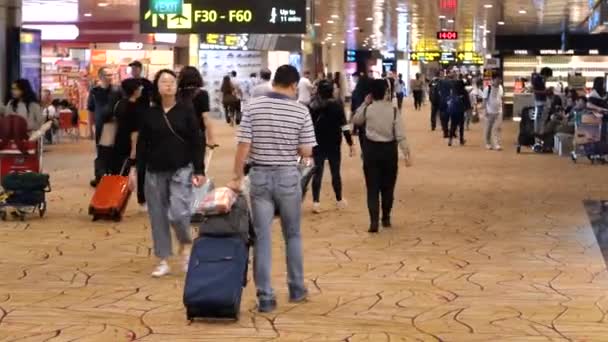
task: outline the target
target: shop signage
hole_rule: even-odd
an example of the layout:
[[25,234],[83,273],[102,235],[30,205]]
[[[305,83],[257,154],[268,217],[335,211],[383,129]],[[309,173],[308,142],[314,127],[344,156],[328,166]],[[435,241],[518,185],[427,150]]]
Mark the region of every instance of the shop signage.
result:
[[440,63],[442,64],[446,64],[453,63],[455,60],[455,54],[452,52],[442,52],[441,54]]
[[[150,9],[152,13],[159,14],[178,14],[182,13],[183,0],[150,0]],[[140,0],[143,2],[146,0]]]
[[120,42],[119,45],[119,49],[122,50],[142,50],[143,48],[143,43],[137,42]]
[[437,34],[437,39],[440,40],[457,40],[458,38],[458,32],[456,31],[438,31]]
[[203,1],[193,0],[183,0],[181,12],[176,14],[163,14],[155,13],[153,8],[154,2],[162,0],[141,0],[140,5],[140,33],[196,33],[203,32],[226,33],[296,34],[306,34],[306,0],[268,0],[262,1],[238,0],[207,0]]
[[566,50],[552,49],[541,49],[537,50],[504,50],[500,52],[504,55],[519,55],[542,56],[576,56],[599,55],[608,55],[608,49],[577,50],[573,49]]

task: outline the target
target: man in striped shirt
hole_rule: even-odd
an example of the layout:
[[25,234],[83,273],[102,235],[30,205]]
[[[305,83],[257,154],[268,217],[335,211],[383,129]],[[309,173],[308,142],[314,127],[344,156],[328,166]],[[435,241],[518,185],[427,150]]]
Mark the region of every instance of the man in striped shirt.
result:
[[288,284],[291,302],[301,302],[306,300],[308,292],[304,284],[302,245],[300,230],[302,191],[300,184],[301,175],[297,167],[298,157],[310,158],[316,142],[314,129],[308,109],[295,101],[299,79],[298,70],[291,66],[285,64],[277,70],[274,78],[272,91],[265,96],[252,99],[247,111],[243,116],[238,134],[238,144],[234,168],[235,176],[228,186],[233,189],[240,189],[244,174],[245,161],[249,158],[252,167],[249,175],[251,186],[250,192],[253,221],[257,236],[254,251],[254,275],[259,303],[257,308],[261,312],[270,312],[276,308],[276,301],[271,282],[271,267],[272,255],[271,230],[275,209],[279,209],[283,234],[286,245],[288,280]]

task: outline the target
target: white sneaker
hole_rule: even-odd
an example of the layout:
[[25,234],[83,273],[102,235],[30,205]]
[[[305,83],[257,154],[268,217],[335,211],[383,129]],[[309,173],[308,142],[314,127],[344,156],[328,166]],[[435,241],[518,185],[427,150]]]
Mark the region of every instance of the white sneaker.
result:
[[489,150],[493,150],[493,149],[492,145],[488,144],[486,144],[486,149]]
[[170,272],[170,267],[167,262],[168,261],[162,260],[152,273],[151,276],[155,278],[159,278],[168,275]]
[[343,200],[337,202],[337,207],[339,210],[343,210],[347,208],[348,207],[348,203],[345,199],[341,199]]
[[147,213],[148,211],[148,209],[147,204],[143,203],[145,204],[140,204],[139,207],[139,212],[143,213]]
[[313,205],[313,213],[317,214],[321,213],[321,206],[319,202],[314,202]]
[[502,151],[502,147],[500,145],[496,145],[495,147],[494,145],[494,150],[498,151]]

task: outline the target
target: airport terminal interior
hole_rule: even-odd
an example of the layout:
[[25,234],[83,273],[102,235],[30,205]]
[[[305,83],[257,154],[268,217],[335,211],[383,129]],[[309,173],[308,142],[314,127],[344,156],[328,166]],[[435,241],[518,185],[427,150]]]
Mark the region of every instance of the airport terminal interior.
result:
[[[358,0],[0,0],[0,220],[0,341],[54,342],[191,341],[480,341],[608,341],[608,29],[608,0]],[[394,192],[392,212],[385,207]]]

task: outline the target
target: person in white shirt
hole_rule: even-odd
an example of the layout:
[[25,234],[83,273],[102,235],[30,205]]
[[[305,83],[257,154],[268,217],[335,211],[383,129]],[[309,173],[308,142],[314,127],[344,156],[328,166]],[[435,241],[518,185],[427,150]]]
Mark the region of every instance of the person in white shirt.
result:
[[306,106],[310,105],[313,87],[313,86],[310,80],[310,74],[309,70],[304,72],[304,77],[301,78],[298,84],[298,102]]
[[272,73],[269,69],[265,68],[260,71],[260,78],[261,82],[253,88],[251,98],[255,98],[267,95],[272,90],[272,86],[271,81]]
[[503,149],[500,145],[501,135],[501,128],[503,117],[503,102],[504,90],[500,83],[500,79],[495,75],[492,80],[492,84],[484,90],[484,107],[486,111],[485,122],[485,129],[484,136],[487,149],[499,151]]

